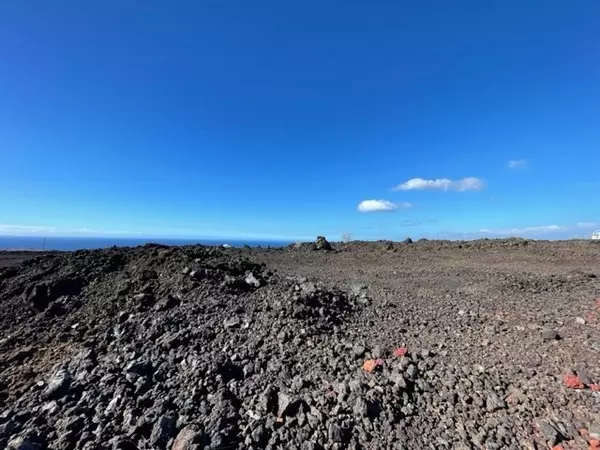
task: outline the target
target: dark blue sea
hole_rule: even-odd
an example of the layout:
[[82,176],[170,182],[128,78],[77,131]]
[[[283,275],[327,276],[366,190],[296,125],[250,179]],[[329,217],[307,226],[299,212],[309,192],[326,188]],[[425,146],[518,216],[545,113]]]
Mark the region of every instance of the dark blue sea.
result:
[[73,250],[107,248],[114,246],[136,246],[143,245],[147,243],[155,243],[167,245],[194,245],[198,244],[207,245],[222,245],[227,244],[233,247],[242,247],[246,245],[253,247],[283,247],[289,245],[290,241],[243,240],[221,239],[171,239],[149,238],[117,238],[95,237],[56,237],[10,236],[0,236],[0,250]]

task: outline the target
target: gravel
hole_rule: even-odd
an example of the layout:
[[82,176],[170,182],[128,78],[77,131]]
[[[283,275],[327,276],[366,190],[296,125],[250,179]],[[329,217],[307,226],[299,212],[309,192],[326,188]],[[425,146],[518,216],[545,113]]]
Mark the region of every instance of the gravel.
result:
[[[592,345],[600,341],[595,300],[600,289],[593,265],[600,255],[600,246],[510,240],[472,243],[418,242],[406,245],[353,243],[325,248],[321,239],[321,252],[303,244],[280,250],[228,249],[198,246],[168,247],[158,245],[42,255],[10,267],[0,281],[0,328],[0,449],[162,449],[367,449],[390,448],[491,449],[550,448],[587,448],[587,440],[600,435],[597,354]],[[575,323],[574,317],[585,317],[585,324]]]

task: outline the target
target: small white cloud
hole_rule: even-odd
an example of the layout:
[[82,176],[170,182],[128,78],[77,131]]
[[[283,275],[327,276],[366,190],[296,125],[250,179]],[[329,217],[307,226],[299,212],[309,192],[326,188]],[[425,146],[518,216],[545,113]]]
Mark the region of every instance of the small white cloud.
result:
[[532,234],[541,234],[553,232],[565,231],[569,228],[565,226],[551,225],[546,225],[544,226],[535,226],[531,227],[517,228],[501,230],[483,229],[479,230],[479,233],[484,234],[494,235],[501,236],[516,236]]
[[409,208],[413,205],[407,202],[397,204],[386,200],[363,200],[358,206],[358,211],[366,213],[369,212],[386,212],[393,211],[399,208]]
[[595,228],[599,226],[600,226],[600,224],[593,222],[579,222],[575,225],[579,228]]
[[524,168],[527,164],[527,160],[521,159],[519,160],[512,160],[508,161],[507,166],[510,169],[517,169]]
[[478,178],[472,177],[467,177],[459,180],[442,179],[428,180],[421,178],[413,178],[393,188],[393,190],[400,190],[404,191],[413,190],[440,190],[447,191],[452,190],[457,191],[480,190],[485,186],[484,181]]

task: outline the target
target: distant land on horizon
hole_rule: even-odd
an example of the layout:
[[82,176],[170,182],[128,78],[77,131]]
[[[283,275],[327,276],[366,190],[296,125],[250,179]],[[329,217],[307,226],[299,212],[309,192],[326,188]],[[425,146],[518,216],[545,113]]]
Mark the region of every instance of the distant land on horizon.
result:
[[[53,250],[66,251],[108,248],[116,246],[121,247],[132,247],[152,243],[172,246],[191,245],[206,245],[217,246],[228,245],[232,247],[239,248],[246,246],[255,247],[272,247],[276,248],[285,247],[299,241],[286,240],[231,239],[203,238],[194,239],[190,238],[158,238],[150,237],[146,238],[108,237],[56,236],[0,236],[0,251],[26,251]],[[544,239],[514,236],[499,237],[491,238],[478,236],[467,238],[437,238],[427,237],[426,240],[457,241],[518,239],[531,240],[551,240],[555,241],[574,240],[589,240],[589,237],[580,237]],[[373,240],[353,240],[353,242],[402,242],[402,240],[382,239]],[[413,241],[418,241],[422,237],[414,237]],[[300,242],[308,242],[307,239]]]

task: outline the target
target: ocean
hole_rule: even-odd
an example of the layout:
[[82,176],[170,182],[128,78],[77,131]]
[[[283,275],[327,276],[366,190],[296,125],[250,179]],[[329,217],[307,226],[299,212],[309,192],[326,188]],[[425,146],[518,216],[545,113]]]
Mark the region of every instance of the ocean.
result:
[[143,238],[120,238],[98,237],[48,237],[26,236],[0,236],[0,250],[58,250],[69,251],[73,250],[107,248],[114,246],[137,246],[149,243],[155,243],[174,246],[179,245],[194,245],[198,244],[207,245],[222,245],[227,244],[233,247],[242,247],[246,245],[253,247],[283,247],[289,245],[290,241],[243,240],[225,239],[177,239]]

